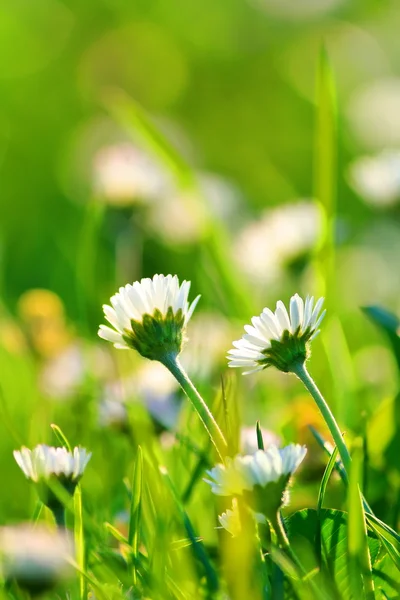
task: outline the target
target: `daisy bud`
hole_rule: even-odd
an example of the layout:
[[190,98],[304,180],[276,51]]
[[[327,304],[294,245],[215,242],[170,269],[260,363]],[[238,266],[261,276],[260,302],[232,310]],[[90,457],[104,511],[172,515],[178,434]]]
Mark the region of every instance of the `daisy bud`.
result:
[[190,305],[188,299],[191,282],[185,281],[180,285],[177,275],[155,275],[152,279],[145,278],[121,288],[111,299],[111,306],[103,305],[104,315],[114,329],[104,325],[100,325],[98,335],[102,338],[113,343],[116,348],[125,349],[134,349],[146,358],[153,360],[159,360],[167,355],[176,356],[180,353],[185,339],[185,329],[188,322],[200,297],[199,295]]
[[55,513],[60,507],[60,502],[54,493],[51,489],[51,482],[56,480],[62,484],[69,494],[73,495],[76,487],[91,457],[91,453],[88,453],[86,449],[78,447],[74,448],[73,452],[69,452],[66,448],[62,447],[55,448],[42,444],[35,447],[32,451],[23,446],[20,451],[14,451],[14,457],[17,463],[27,478],[37,484],[39,493],[43,502]]
[[11,527],[1,527],[0,532],[0,558],[3,575],[7,581],[15,581],[18,586],[29,593],[32,597],[40,595],[50,590],[58,583],[67,576],[70,569],[70,560],[73,554],[73,543],[67,532],[58,530],[51,530],[46,527],[38,525],[34,527],[29,524],[22,524]]
[[290,479],[306,455],[306,447],[292,444],[281,449],[271,445],[267,450],[258,450],[255,454],[242,456],[238,454],[234,459],[228,458],[225,465],[219,464],[207,472],[209,479],[204,480],[209,483],[214,494],[224,496],[242,496],[252,510],[261,513],[269,519],[273,518],[281,506],[287,502],[287,490]]
[[229,367],[243,367],[248,368],[244,375],[273,366],[284,372],[290,372],[298,364],[304,364],[310,354],[310,342],[320,333],[319,326],[326,311],[321,312],[324,299],[320,298],[314,306],[314,298],[307,296],[305,302],[296,293],[290,300],[290,308],[288,312],[282,301],[278,301],[274,314],[270,309],[265,308],[259,317],[253,317],[251,325],[244,326],[246,332],[240,340],[233,342],[234,349],[228,352]]
[[[242,530],[242,525],[238,503],[235,497],[232,502],[232,509],[228,509],[220,515],[218,517],[219,522],[223,528],[229,532],[233,537],[239,536]],[[261,524],[266,522],[265,516],[263,514],[250,511],[251,515],[255,522]]]

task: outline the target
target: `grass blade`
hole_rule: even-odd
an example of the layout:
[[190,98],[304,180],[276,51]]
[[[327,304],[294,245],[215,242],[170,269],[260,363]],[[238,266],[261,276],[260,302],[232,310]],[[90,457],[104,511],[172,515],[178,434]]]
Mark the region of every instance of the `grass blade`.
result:
[[141,505],[143,478],[143,456],[142,449],[139,445],[135,463],[132,481],[132,491],[128,537],[128,544],[132,547],[134,559],[133,578],[134,585],[136,586],[137,582],[136,563],[138,558],[140,538]]
[[363,442],[360,437],[354,444],[354,449],[350,474],[348,494],[348,542],[350,583],[354,598],[361,598],[365,597],[368,600],[374,600],[375,596],[371,562],[368,544],[366,522],[362,499],[360,482],[362,482],[363,466],[363,453],[362,448]]
[[66,447],[69,452],[72,452],[71,446],[67,438],[63,432],[62,431],[60,427],[55,424],[51,424],[51,427],[61,445],[61,446]]
[[203,544],[199,539],[195,532],[191,522],[180,500],[177,492],[168,474],[167,470],[163,467],[160,471],[175,502],[183,522],[189,538],[192,544],[193,551],[196,557],[203,566],[209,592],[211,594],[218,590],[219,586],[218,577],[216,572],[208,557]]
[[264,444],[262,432],[261,427],[259,419],[256,424],[256,429],[257,441],[258,449],[263,450],[264,450]]
[[333,302],[334,281],[335,241],[335,234],[336,190],[337,116],[335,87],[329,60],[326,50],[323,46],[320,52],[317,76],[317,104],[314,161],[314,196],[322,205],[326,218],[326,229],[322,234],[317,261],[318,270],[324,281],[324,294]]
[[334,470],[336,466],[338,451],[336,446],[330,457],[322,478],[319,491],[317,503],[317,516],[318,520],[315,540],[315,544],[317,556],[319,564],[321,563],[322,548],[321,545],[322,538],[321,531],[321,512],[323,505],[325,495],[327,486],[333,470]]
[[74,532],[76,552],[76,558],[79,569],[79,584],[80,600],[86,600],[87,596],[87,583],[85,575],[85,544],[83,526],[82,498],[80,485],[77,485],[74,497]]

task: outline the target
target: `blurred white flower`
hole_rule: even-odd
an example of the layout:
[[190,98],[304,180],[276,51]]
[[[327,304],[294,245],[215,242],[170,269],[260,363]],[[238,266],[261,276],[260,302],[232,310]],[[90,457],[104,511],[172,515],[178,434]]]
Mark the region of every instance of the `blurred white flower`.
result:
[[314,306],[314,297],[307,296],[305,302],[297,293],[290,298],[290,315],[282,301],[277,302],[275,313],[265,307],[260,316],[252,318],[252,326],[246,324],[245,333],[241,339],[233,342],[234,349],[228,352],[229,367],[245,367],[249,369],[243,374],[248,374],[273,365],[280,370],[286,372],[290,371],[293,365],[299,361],[303,362],[307,359],[309,352],[309,343],[321,332],[318,328],[326,312],[321,312],[324,299],[320,298]]
[[[243,454],[255,454],[258,450],[256,427],[254,426],[246,426],[241,428],[240,433],[240,449]],[[273,431],[263,428],[261,428],[262,435],[265,449],[272,445],[275,446],[279,446],[281,442],[280,438]]]
[[180,284],[177,276],[167,275],[155,275],[152,279],[146,278],[120,288],[118,293],[111,297],[112,308],[107,305],[103,305],[105,316],[114,329],[101,324],[98,333],[100,337],[113,343],[116,348],[125,349],[134,348],[143,356],[153,360],[158,360],[165,354],[179,354],[183,344],[186,325],[192,315],[200,296],[189,305],[188,296],[191,282],[185,281]]
[[200,201],[196,192],[192,190],[174,190],[172,193],[166,194],[157,200],[148,211],[148,227],[152,231],[165,243],[174,245],[181,244],[189,244],[197,242],[202,238],[207,224],[207,214],[204,206]]
[[68,575],[71,569],[70,562],[74,554],[73,542],[71,537],[66,530],[52,530],[41,525],[22,524],[15,526],[9,526],[0,528],[0,558],[5,579],[14,579],[20,587],[32,593],[41,593],[53,587],[58,581]]
[[100,426],[105,427],[122,424],[126,424],[128,418],[126,405],[123,402],[109,398],[104,398],[100,401],[98,409],[99,411],[98,417]]
[[234,496],[243,494],[243,492],[252,490],[256,485],[264,488],[267,484],[283,480],[283,489],[285,488],[290,477],[302,462],[307,451],[305,446],[292,444],[280,449],[272,445],[264,451],[258,450],[254,455],[237,455],[232,459],[228,457],[225,465],[221,464],[216,465],[213,469],[206,471],[209,478],[203,480],[211,485],[211,489],[214,494],[224,496]]
[[375,156],[361,156],[351,163],[349,170],[349,179],[350,183],[360,197],[367,202],[373,205],[385,207],[393,204],[399,201],[400,195],[400,151],[390,151],[386,150]]
[[153,418],[157,422],[164,427],[172,428],[176,425],[180,407],[176,394],[178,386],[176,379],[158,362],[146,361],[131,375],[107,384],[104,388],[101,400],[99,404],[99,426],[107,426],[126,423],[128,416],[129,407],[134,407],[136,402],[141,404]]
[[102,199],[116,205],[128,205],[137,202],[151,202],[156,199],[162,198],[171,185],[169,180],[159,164],[148,153],[128,142],[122,142],[118,144],[106,146],[99,149],[93,159],[93,184],[97,195]]
[[354,93],[348,105],[347,114],[350,127],[357,139],[368,147],[373,148],[398,147],[400,143],[400,113],[398,109],[400,101],[400,78],[394,77],[388,77],[380,79],[376,79],[371,83],[362,87]]
[[315,202],[307,201],[296,202],[263,212],[260,219],[246,225],[238,235],[234,250],[234,254],[237,262],[245,273],[255,281],[274,281],[279,275],[283,266],[302,254],[310,250],[316,245],[322,226],[322,211]]
[[237,189],[227,180],[215,174],[214,173],[199,173],[198,180],[201,194],[206,204],[211,215],[223,221],[225,225],[230,221],[236,221],[240,214],[238,210],[240,206],[240,197]]
[[59,399],[64,399],[72,396],[83,382],[85,378],[85,363],[82,349],[79,344],[73,343],[64,348],[57,354],[46,361],[40,375],[40,386],[42,390],[46,395]]
[[[238,536],[241,532],[242,528],[237,499],[233,498],[232,503],[232,509],[228,509],[217,517],[222,527],[225,529],[234,537]],[[252,511],[250,512],[257,523],[265,523],[266,520],[264,515],[260,513],[255,513]]]
[[64,447],[55,448],[42,444],[31,450],[23,446],[21,450],[13,452],[15,460],[27,478],[35,482],[48,479],[53,476],[66,478],[77,482],[81,477],[92,455],[92,454],[85,449],[80,447],[75,447],[71,453]]

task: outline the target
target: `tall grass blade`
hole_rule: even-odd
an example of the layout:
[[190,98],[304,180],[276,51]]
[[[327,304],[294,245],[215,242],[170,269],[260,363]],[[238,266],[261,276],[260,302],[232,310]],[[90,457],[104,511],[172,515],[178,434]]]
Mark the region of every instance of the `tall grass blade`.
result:
[[336,183],[337,127],[337,116],[335,87],[329,60],[326,50],[323,46],[320,51],[317,78],[316,103],[317,102],[314,156],[314,196],[321,205],[325,216],[326,227],[321,237],[317,259],[317,269],[322,280],[324,289],[323,293],[327,296],[328,304],[333,303],[334,284],[335,246]]
[[59,426],[55,424],[51,424],[51,427],[62,447],[64,447],[70,452],[72,452],[71,446],[67,438]]
[[130,516],[128,536],[128,543],[132,548],[134,559],[133,580],[135,586],[137,583],[136,562],[138,558],[139,551],[140,537],[141,507],[143,478],[143,457],[142,448],[138,445],[137,455],[135,463],[132,481],[132,490],[130,512]]
[[371,562],[368,544],[366,522],[361,493],[363,469],[363,465],[362,438],[355,440],[350,475],[348,493],[348,541],[349,563],[349,574],[351,587],[354,598],[361,598],[365,597],[368,600],[374,600],[375,596]]
[[85,544],[83,522],[82,499],[81,488],[78,484],[74,496],[74,533],[77,563],[79,567],[79,586],[80,600],[86,600],[87,596],[87,583],[85,575],[84,575],[86,567],[85,566],[86,562],[85,557]]

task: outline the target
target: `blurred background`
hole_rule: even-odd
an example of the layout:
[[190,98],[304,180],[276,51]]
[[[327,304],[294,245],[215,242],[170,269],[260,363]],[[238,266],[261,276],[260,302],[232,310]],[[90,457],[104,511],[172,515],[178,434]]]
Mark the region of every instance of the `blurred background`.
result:
[[[21,444],[57,443],[49,424],[56,421],[73,443],[87,444],[94,455],[83,484],[88,499],[112,521],[126,503],[122,479],[132,461],[130,450],[137,420],[146,419],[159,437],[166,454],[174,452],[176,429],[193,435],[190,411],[164,369],[130,353],[121,353],[97,338],[97,327],[103,320],[101,305],[123,284],[156,273],[172,273],[192,281],[192,296],[203,295],[188,332],[189,341],[183,355],[184,364],[210,404],[218,397],[222,375],[242,425],[253,428],[259,418],[269,440],[310,444],[309,460],[295,494],[297,506],[313,505],[326,459],[309,432],[310,423],[326,436],[318,413],[295,379],[270,370],[247,378],[227,372],[225,354],[251,317],[296,293],[327,296],[328,317],[314,346],[310,367],[350,440],[356,433],[364,436],[367,453],[369,500],[381,517],[396,525],[399,508],[400,469],[396,452],[400,423],[397,401],[398,365],[386,336],[360,308],[375,304],[400,315],[398,256],[400,252],[400,8],[395,0],[352,2],[348,0],[233,0],[229,2],[121,1],[2,0],[0,11],[0,301],[0,411],[0,466],[11,482],[0,498],[1,522],[31,515],[36,495],[27,503],[27,485],[12,458],[12,450]],[[340,505],[342,492],[339,483],[331,501]],[[396,344],[396,319],[391,324],[392,344]],[[209,492],[199,483],[199,497]]]

